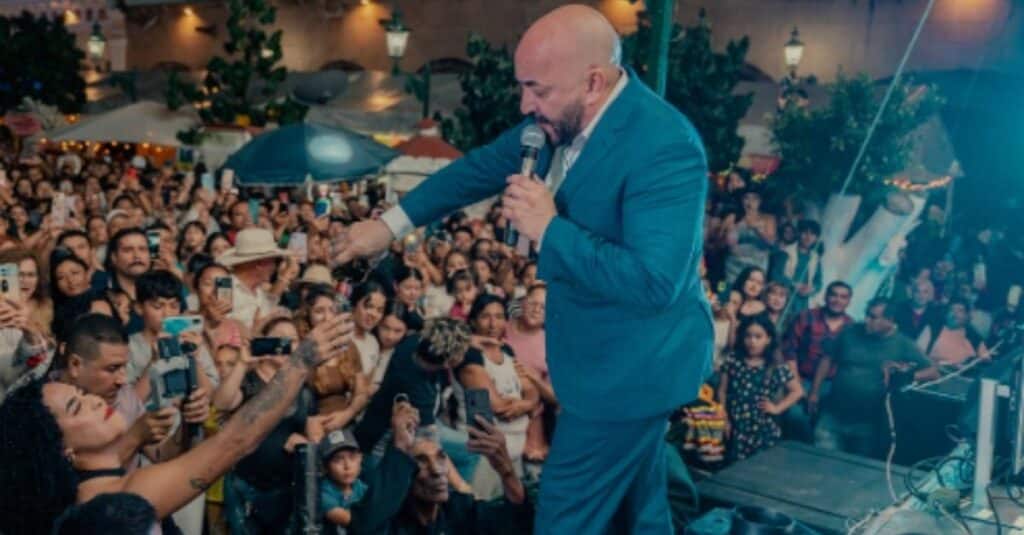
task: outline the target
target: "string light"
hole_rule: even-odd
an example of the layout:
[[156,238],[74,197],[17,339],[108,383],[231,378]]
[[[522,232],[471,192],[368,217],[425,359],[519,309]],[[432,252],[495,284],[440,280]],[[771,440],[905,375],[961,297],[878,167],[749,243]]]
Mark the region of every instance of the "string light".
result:
[[903,191],[916,192],[927,191],[945,187],[952,182],[954,176],[949,175],[937,178],[924,183],[915,183],[903,178],[886,180],[886,184],[894,187]]

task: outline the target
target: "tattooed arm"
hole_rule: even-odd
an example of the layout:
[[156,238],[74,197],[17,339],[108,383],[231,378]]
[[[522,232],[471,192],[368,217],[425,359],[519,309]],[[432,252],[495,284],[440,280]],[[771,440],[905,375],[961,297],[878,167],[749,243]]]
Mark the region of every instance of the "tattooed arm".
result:
[[218,433],[178,458],[135,471],[126,480],[122,491],[141,495],[153,505],[159,518],[163,518],[187,504],[246,455],[252,452],[277,424],[294,401],[312,368],[317,364],[341,354],[351,332],[351,316],[346,314],[327,321],[316,328],[296,349],[289,360],[259,394],[241,406]]

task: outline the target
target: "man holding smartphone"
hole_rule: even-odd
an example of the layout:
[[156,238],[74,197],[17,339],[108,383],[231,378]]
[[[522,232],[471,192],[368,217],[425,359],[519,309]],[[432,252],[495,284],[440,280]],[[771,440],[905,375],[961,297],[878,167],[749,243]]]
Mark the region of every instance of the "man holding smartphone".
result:
[[371,453],[386,434],[389,417],[396,400],[408,403],[418,411],[420,426],[434,426],[436,412],[440,402],[440,383],[449,368],[453,368],[461,362],[469,346],[470,330],[464,322],[448,318],[427,321],[421,333],[408,336],[396,347],[379,389],[371,399],[363,418],[355,428],[356,439],[366,454]]
[[362,500],[353,507],[350,527],[351,533],[483,533],[516,535],[528,532],[533,516],[533,510],[521,481],[516,477],[512,460],[505,446],[505,437],[499,430],[485,421],[478,421],[478,428],[471,429],[468,447],[472,452],[482,455],[502,477],[504,500],[477,500],[471,495],[451,488],[449,478],[452,466],[444,451],[430,433],[422,431],[417,410],[407,402],[402,401],[393,405],[390,433],[393,438],[379,464],[364,474],[368,489]]

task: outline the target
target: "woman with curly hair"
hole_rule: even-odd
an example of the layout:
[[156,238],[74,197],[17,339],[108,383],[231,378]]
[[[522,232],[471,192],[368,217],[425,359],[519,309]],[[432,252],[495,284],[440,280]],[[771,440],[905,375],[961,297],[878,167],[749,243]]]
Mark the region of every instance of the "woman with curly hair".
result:
[[[242,407],[226,422],[221,431],[179,457],[125,474],[120,458],[120,441],[128,430],[124,418],[100,397],[86,394],[74,386],[57,382],[34,381],[13,392],[0,407],[0,484],[8,498],[0,501],[0,532],[10,535],[33,535],[50,533],[55,518],[74,503],[84,503],[101,494],[126,492],[139,495],[154,507],[157,518],[162,519],[189,503],[262,441],[289,409],[313,368],[320,362],[336,356],[351,334],[345,319],[340,317],[320,325],[288,358],[271,383]],[[112,322],[110,329],[124,343],[128,342],[117,324]]]

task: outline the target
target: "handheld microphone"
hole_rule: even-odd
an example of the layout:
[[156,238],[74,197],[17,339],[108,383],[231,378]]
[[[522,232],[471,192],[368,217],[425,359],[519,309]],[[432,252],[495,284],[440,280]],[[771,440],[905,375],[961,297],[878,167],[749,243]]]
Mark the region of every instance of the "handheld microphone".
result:
[[[545,135],[542,129],[535,124],[530,124],[523,129],[521,133],[521,154],[522,160],[520,174],[527,177],[532,177],[539,153],[546,143]],[[504,243],[512,247],[517,245],[519,236],[518,232],[513,226],[511,222],[507,220],[504,235]]]

